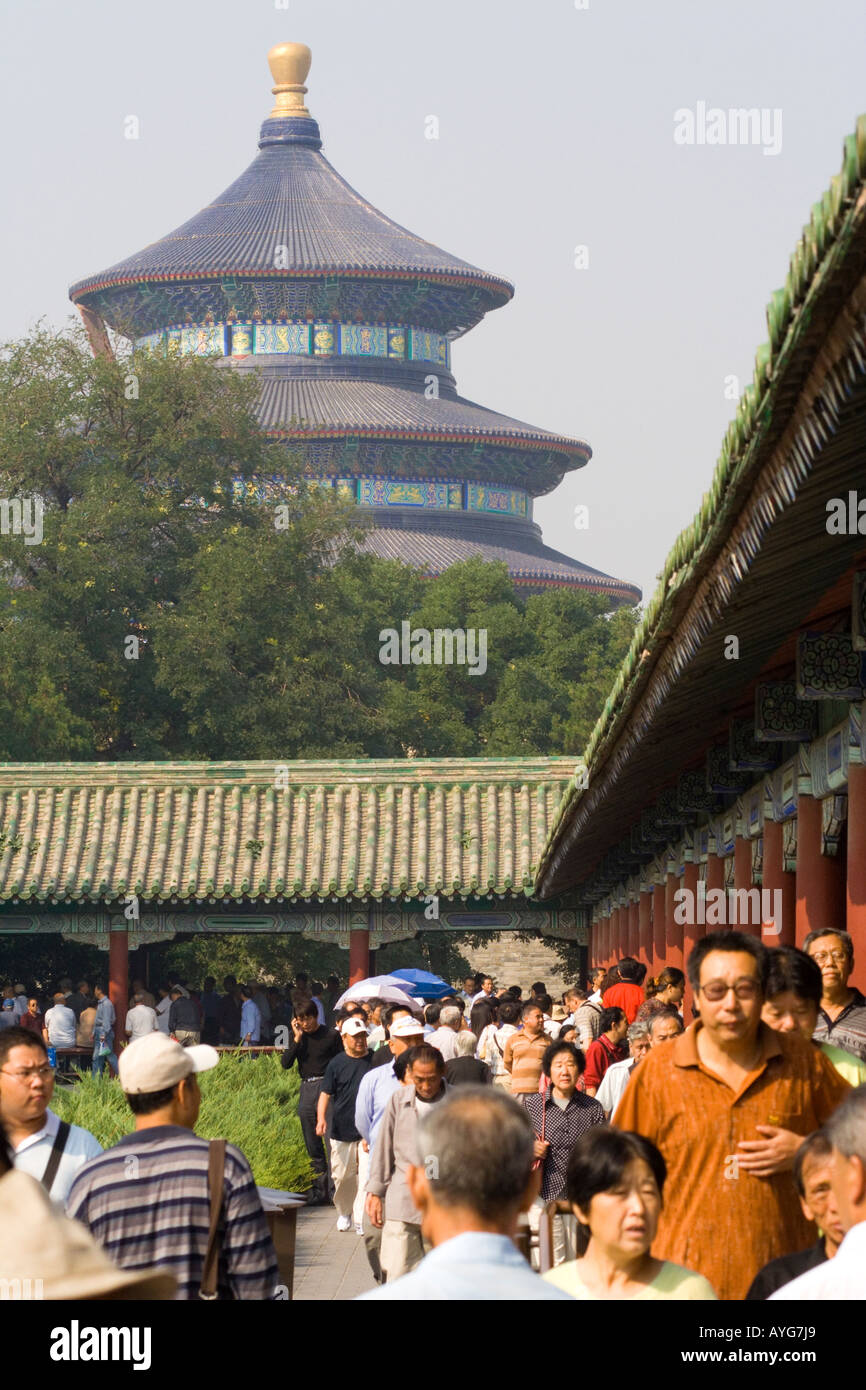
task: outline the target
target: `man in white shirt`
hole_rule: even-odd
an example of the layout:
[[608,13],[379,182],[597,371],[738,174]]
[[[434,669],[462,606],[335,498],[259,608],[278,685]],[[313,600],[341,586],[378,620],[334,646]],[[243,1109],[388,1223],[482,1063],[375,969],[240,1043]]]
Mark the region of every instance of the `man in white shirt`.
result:
[[62,1126],[57,1116],[48,1107],[54,1090],[54,1073],[48,1062],[46,1046],[36,1035],[21,1028],[13,1028],[0,1034],[0,1109],[15,1168],[26,1172],[43,1183],[54,1203],[62,1207],[77,1173],[84,1164],[102,1152],[101,1145],[89,1132],[75,1125]]
[[601,985],[605,977],[606,972],[603,968],[597,967],[589,972],[589,984],[590,992],[588,998],[588,1002],[592,1004],[601,1006],[602,1002]]
[[426,1042],[439,1050],[446,1063],[457,1056],[457,1033],[461,1030],[462,1016],[459,1008],[450,1004],[442,1009],[439,1016],[439,1027],[430,1033],[426,1038]]
[[494,987],[494,983],[491,977],[486,976],[481,979],[481,988],[476,993],[472,999],[469,1006],[470,1008],[481,999],[488,999],[493,1003],[495,1002]]
[[60,1049],[67,1049],[76,1047],[76,1018],[73,1010],[66,1005],[63,991],[57,991],[54,995],[54,1005],[45,1013],[45,1026],[43,1030],[43,1038],[47,1044]]
[[127,1012],[124,1027],[124,1031],[128,1041],[133,1042],[158,1030],[156,1010],[146,1005],[143,994],[139,992],[133,996],[133,1007]]
[[769,1301],[795,1300],[800,1301],[862,1301],[866,1287],[866,1085],[862,1085],[850,1093],[826,1123],[822,1132],[831,1144],[831,1187],[842,1226],[846,1234],[834,1257],[801,1275],[772,1294]]

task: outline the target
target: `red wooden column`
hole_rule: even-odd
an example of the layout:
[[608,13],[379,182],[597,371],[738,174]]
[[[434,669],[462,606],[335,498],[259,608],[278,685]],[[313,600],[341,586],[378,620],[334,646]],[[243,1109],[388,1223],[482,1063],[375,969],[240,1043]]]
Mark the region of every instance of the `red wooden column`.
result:
[[628,911],[628,954],[637,959],[639,951],[639,900],[629,902]]
[[664,966],[666,959],[665,902],[665,884],[656,884],[653,888],[652,928],[653,948],[653,962],[651,974],[656,977]]
[[[698,864],[686,862],[684,866],[682,886],[691,895],[687,902],[689,909],[688,915],[694,920],[683,925],[683,963],[680,968],[685,969],[685,964],[692,948],[699,938],[705,934],[706,926],[697,922],[698,910],[697,895],[698,873]],[[683,1006],[683,1016],[687,1024],[692,1020],[692,991],[687,976]]]
[[866,986],[866,767],[852,764],[849,768],[848,791],[846,912],[846,929],[854,940],[855,966],[848,984],[863,991]]
[[842,866],[839,859],[822,854],[822,808],[820,800],[804,794],[798,797],[798,830],[796,888],[796,944],[801,947],[809,931],[840,925],[845,919],[845,891],[842,879]]
[[108,990],[109,998],[115,1009],[114,1050],[116,1054],[124,1038],[123,1030],[128,1008],[129,963],[128,958],[128,934],[125,927],[121,929],[110,929],[109,934],[109,981]]
[[606,962],[607,969],[611,967],[619,957],[620,951],[621,909],[618,905],[613,910],[611,916],[611,926],[608,941],[608,954]]
[[[725,890],[725,873],[724,858],[712,853],[708,855],[706,881],[707,893],[715,889]],[[704,933],[717,930],[719,928],[704,926]]]
[[593,927],[591,959],[593,967],[601,967],[604,946],[604,933],[606,918],[599,917]]
[[[734,861],[735,890],[750,890],[752,886],[752,850],[751,841],[743,836],[737,835],[735,841]],[[738,919],[735,929],[761,937],[761,920],[755,920],[750,902],[746,921],[739,921],[743,909],[739,905],[742,900],[738,900]]]
[[350,930],[349,963],[349,982],[350,986],[363,980],[369,976],[370,964],[370,933],[369,928],[352,926]]
[[652,891],[642,891],[639,898],[638,909],[638,943],[637,956],[640,962],[645,965],[649,974],[653,973],[652,909]]
[[783,833],[783,823],[765,819],[763,830],[763,879],[762,888],[770,893],[770,913],[774,910],[774,893],[781,892],[782,910],[780,920],[773,924],[776,930],[770,932],[762,931],[762,939],[768,947],[795,944],[796,926],[796,888],[795,875],[784,870]]
[[680,885],[678,875],[669,873],[666,877],[665,894],[665,925],[666,965],[683,969],[683,936],[684,928],[674,920],[675,905],[674,896]]

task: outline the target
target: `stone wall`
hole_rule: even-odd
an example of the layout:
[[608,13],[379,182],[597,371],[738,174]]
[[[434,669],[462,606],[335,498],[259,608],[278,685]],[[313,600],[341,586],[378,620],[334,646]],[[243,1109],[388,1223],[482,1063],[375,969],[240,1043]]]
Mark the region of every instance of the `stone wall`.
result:
[[530,986],[535,980],[543,980],[555,1002],[566,987],[577,982],[572,978],[563,975],[558,957],[554,948],[542,939],[535,941],[519,941],[503,932],[499,940],[478,949],[462,948],[473,968],[490,974],[498,987],[521,984],[524,995],[528,994]]

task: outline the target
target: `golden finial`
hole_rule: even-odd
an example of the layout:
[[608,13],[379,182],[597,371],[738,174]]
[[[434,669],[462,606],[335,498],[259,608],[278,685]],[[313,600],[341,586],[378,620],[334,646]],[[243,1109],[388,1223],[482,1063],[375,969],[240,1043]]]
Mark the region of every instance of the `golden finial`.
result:
[[308,89],[304,84],[310,69],[312,56],[310,47],[299,43],[285,43],[274,46],[268,53],[268,61],[275,84],[272,90],[277,100],[269,118],[310,118],[310,114],[302,100]]

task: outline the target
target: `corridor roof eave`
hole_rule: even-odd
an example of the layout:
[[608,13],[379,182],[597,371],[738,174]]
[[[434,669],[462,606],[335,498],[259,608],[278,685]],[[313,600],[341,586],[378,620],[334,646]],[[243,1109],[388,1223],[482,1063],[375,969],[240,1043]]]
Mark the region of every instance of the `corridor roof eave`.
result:
[[[677,539],[585,750],[586,774],[572,777],[540,860],[535,893],[544,899],[584,881],[607,848],[619,841],[633,819],[706,744],[714,723],[741,702],[745,687],[832,581],[853,562],[863,537],[831,538],[839,542],[830,556],[813,527],[804,535],[796,530],[795,506],[834,496],[833,485],[852,472],[846,456],[855,435],[862,456],[866,378],[866,116],[859,117],[855,134],[844,140],[842,170],[813,212],[791,260],[784,290],[776,291],[766,309],[770,340],[758,350],[753,379],[726,434],[710,488],[695,519]],[[707,645],[723,631],[743,634],[747,628],[752,645],[738,662],[720,661]],[[787,570],[777,570],[771,588],[766,567],[786,545],[794,547]],[[814,463],[820,454],[822,474],[816,481]]]
[[0,903],[40,904],[118,902],[131,893],[153,903],[225,900],[232,902],[421,899],[435,893],[452,898],[532,898],[536,864],[573,766],[571,758],[456,759],[154,763],[2,764],[0,775]]

